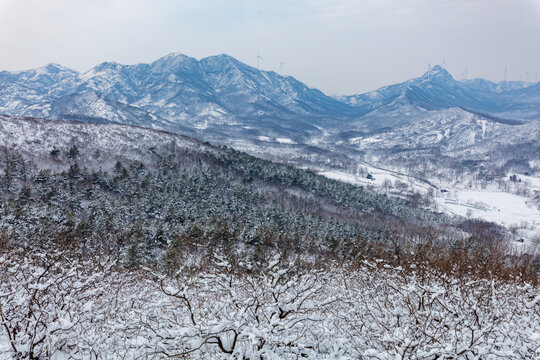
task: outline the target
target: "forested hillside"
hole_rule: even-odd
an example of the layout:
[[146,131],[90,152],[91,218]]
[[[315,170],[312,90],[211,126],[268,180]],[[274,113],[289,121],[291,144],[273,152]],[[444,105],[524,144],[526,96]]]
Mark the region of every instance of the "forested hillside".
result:
[[[95,124],[1,117],[0,122],[0,342],[0,358],[138,358],[295,359],[299,357],[337,359],[446,358],[536,358],[540,344],[539,328],[538,259],[514,254],[504,246],[504,231],[492,224],[445,216],[423,209],[421,202],[389,197],[356,186],[327,179],[312,172],[264,160],[224,147],[217,147],[179,135],[124,125]],[[517,330],[509,338],[505,326]]]
[[[337,248],[352,255],[356,237],[370,242],[383,240],[398,223],[406,221],[419,228],[429,223],[440,224],[447,219],[397,199],[393,199],[350,185],[331,180],[308,171],[269,162],[226,148],[218,148],[166,133],[162,135],[179,141],[149,147],[132,140],[125,141],[120,154],[113,154],[99,134],[108,133],[110,126],[81,124],[75,138],[58,137],[54,128],[67,124],[52,122],[46,124],[10,118],[42,129],[47,126],[52,138],[41,137],[42,150],[26,155],[12,148],[4,147],[0,157],[2,171],[2,229],[16,243],[41,244],[49,238],[78,243],[83,247],[129,245],[131,257],[156,259],[158,249],[173,251],[180,239],[193,237],[198,240],[213,239],[218,243],[240,249],[236,244],[260,245],[266,241],[279,240],[282,245],[298,252]],[[149,130],[124,127],[128,131],[144,132]],[[141,160],[129,160],[133,151]],[[91,137],[101,143],[93,148]],[[77,143],[87,143],[81,149]],[[113,162],[111,155],[119,159]]]

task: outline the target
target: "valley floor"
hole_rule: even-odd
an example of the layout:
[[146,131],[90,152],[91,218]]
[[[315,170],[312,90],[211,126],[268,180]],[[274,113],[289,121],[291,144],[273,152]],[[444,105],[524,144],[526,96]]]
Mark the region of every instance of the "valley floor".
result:
[[[429,199],[426,202],[431,210],[473,219],[478,219],[495,223],[504,227],[512,233],[515,241],[524,242],[526,246],[518,246],[530,252],[539,251],[540,237],[540,206],[530,197],[500,190],[497,186],[488,186],[484,189],[468,187],[464,184],[455,184],[443,183],[416,178],[394,171],[373,166],[366,163],[363,167],[361,174],[353,174],[349,172],[337,170],[322,170],[317,173],[332,179],[372,188],[378,191],[398,196],[417,193]],[[526,187],[532,194],[540,192],[540,179],[532,176],[521,176]]]

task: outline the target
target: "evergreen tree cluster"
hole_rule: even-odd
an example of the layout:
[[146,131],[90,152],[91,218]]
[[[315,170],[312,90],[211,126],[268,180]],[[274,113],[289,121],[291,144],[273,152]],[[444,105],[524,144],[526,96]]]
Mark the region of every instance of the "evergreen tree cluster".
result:
[[0,151],[1,186],[0,199],[0,232],[13,243],[46,247],[59,243],[77,247],[80,253],[125,250],[125,260],[131,264],[151,261],[174,264],[185,247],[207,253],[216,247],[239,256],[255,256],[263,249],[277,249],[294,252],[315,252],[334,251],[347,256],[358,255],[357,242],[377,243],[388,240],[390,228],[405,220],[421,223],[427,219],[438,220],[434,214],[410,206],[402,200],[393,199],[350,185],[327,179],[312,172],[261,160],[231,149],[222,148],[217,151],[196,151],[168,146],[147,149],[153,161],[118,161],[110,171],[85,167],[86,156],[73,145],[64,149],[54,148],[50,157],[65,159],[65,169],[61,171],[42,168],[15,151],[7,149]]

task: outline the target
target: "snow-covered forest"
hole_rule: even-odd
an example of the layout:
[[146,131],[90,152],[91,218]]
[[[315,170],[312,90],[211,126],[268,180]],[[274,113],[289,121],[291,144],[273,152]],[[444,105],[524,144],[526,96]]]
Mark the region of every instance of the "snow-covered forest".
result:
[[507,248],[505,231],[494,224],[429,212],[416,203],[325,178],[310,171],[273,163],[224,147],[217,147],[173,134],[126,126],[8,119],[2,122],[5,139],[0,154],[0,359],[120,359],[145,358],[228,359],[537,359],[540,355],[540,293],[538,285],[539,259]]
[[418,0],[206,1],[140,0],[0,0],[0,225],[0,360],[531,360],[540,359],[540,0]]
[[183,254],[182,265],[166,274],[148,268],[126,269],[114,256],[80,260],[65,252],[43,253],[14,250],[0,256],[0,297],[2,324],[0,335],[0,358],[107,359],[143,358],[229,359],[537,359],[540,355],[540,295],[537,287],[525,282],[463,276],[447,275],[429,268],[406,269],[383,264],[384,261],[362,261],[353,265],[296,256],[286,258],[278,253],[264,260],[233,263],[216,254],[205,256],[200,253]]

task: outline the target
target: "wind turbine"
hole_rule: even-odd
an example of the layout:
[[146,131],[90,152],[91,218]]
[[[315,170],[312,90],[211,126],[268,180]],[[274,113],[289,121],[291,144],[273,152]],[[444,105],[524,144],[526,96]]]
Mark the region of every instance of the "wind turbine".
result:
[[507,67],[505,64],[504,76],[504,80],[506,83],[507,75]]
[[260,55],[258,51],[257,54],[257,69],[260,70],[260,60],[264,60]]
[[280,65],[280,73],[282,76],[283,72],[283,66],[285,63],[280,60],[282,59],[278,58]]

